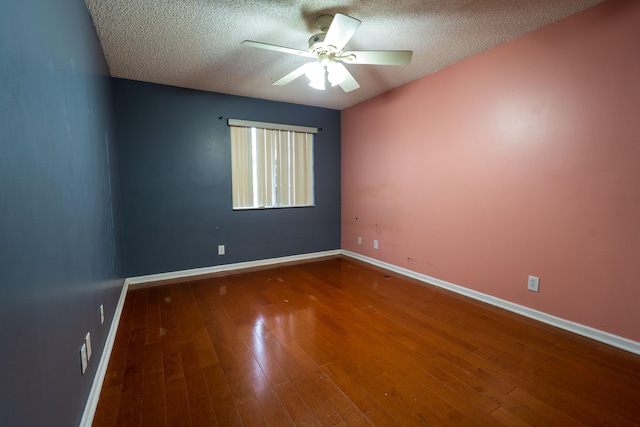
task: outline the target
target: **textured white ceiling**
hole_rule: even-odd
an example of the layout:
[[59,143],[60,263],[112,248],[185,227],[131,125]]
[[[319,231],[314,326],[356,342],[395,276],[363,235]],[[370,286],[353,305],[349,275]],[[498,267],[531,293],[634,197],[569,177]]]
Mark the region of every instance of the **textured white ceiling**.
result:
[[[86,0],[112,76],[121,78],[244,96],[338,109],[342,109],[446,67],[472,55],[599,3],[604,0],[353,0],[349,1],[257,0],[220,1],[216,0]],[[309,37],[319,31],[315,26],[315,18],[322,13],[333,14],[338,12],[360,19],[362,24],[347,46],[346,50],[410,50],[414,52],[410,66],[346,65],[362,87],[346,94],[338,86],[321,91],[310,88],[304,76],[285,86],[271,86],[273,82],[309,60],[302,57],[248,47],[239,44],[246,39],[306,50]]]

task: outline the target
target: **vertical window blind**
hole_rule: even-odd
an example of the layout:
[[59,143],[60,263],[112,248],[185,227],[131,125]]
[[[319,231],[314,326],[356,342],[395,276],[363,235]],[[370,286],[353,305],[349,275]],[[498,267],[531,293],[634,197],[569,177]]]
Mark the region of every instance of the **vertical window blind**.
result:
[[314,206],[313,148],[315,128],[281,125],[258,122],[251,122],[229,119],[231,142],[233,209],[244,209],[275,208],[307,206]]

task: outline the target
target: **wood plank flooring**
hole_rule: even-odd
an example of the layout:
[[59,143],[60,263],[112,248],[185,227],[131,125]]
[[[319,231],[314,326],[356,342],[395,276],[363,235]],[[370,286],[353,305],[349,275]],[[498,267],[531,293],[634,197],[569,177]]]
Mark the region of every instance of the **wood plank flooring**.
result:
[[640,357],[581,337],[374,267],[349,258],[339,257],[217,276],[203,280],[133,290],[128,292],[93,426],[359,426],[478,425],[503,426],[640,426]]

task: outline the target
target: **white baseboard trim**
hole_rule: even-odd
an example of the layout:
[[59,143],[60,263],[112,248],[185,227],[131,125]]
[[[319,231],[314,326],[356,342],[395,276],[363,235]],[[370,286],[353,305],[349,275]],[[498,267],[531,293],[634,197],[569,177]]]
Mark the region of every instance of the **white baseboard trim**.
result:
[[632,353],[640,355],[640,343],[593,328],[547,314],[543,312],[526,307],[457,285],[432,277],[349,251],[343,249],[342,254],[362,261],[435,286],[446,289],[451,291],[486,303],[571,332],[621,349]]
[[196,278],[200,276],[205,277],[217,273],[235,270],[266,266],[291,262],[341,255],[342,250],[333,250],[267,259],[229,264],[171,272],[127,278],[127,281],[132,289],[150,286],[155,286],[157,282],[178,281],[187,278]]
[[125,280],[122,287],[120,295],[109,330],[104,347],[91,388],[79,426],[82,427],[91,427],[93,422],[101,391],[114,343],[128,288],[128,282]]
[[327,251],[216,266],[127,278],[124,282],[105,345],[79,427],[91,427],[97,406],[117,331],[128,289],[155,286],[160,282],[177,281],[187,278],[205,277],[216,273],[293,262],[340,255],[344,255],[417,280],[426,284],[430,284],[507,310],[536,320],[636,354],[640,355],[640,343],[602,331],[566,320],[457,285],[400,267],[346,250],[333,250]]

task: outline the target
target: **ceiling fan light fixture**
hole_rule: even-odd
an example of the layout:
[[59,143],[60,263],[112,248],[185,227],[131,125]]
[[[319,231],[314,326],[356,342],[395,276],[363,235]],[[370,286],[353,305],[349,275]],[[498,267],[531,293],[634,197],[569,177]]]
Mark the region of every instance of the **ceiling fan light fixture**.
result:
[[320,80],[316,81],[310,81],[309,86],[315,89],[320,90],[325,90],[325,84],[324,80]]
[[328,79],[332,86],[338,85],[344,81],[346,77],[346,75],[344,71],[344,67],[341,66],[335,62],[330,62],[327,66],[328,75]]
[[325,90],[325,67],[318,62],[314,62],[309,64],[305,73],[310,81],[309,86],[315,89],[321,90]]

